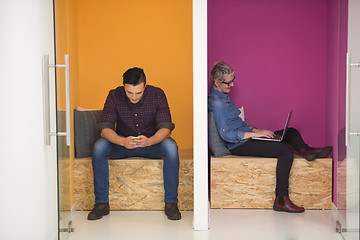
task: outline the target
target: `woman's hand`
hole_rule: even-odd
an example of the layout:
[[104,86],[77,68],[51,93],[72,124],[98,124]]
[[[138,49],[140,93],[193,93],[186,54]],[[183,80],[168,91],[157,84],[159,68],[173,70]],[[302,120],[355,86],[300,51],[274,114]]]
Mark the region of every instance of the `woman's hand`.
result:
[[253,138],[255,137],[259,137],[274,138],[275,136],[274,132],[270,130],[254,129],[253,128],[253,132],[245,132],[244,138],[243,139]]
[[274,138],[275,136],[274,132],[270,130],[254,129],[253,132],[254,136],[251,137],[259,137]]

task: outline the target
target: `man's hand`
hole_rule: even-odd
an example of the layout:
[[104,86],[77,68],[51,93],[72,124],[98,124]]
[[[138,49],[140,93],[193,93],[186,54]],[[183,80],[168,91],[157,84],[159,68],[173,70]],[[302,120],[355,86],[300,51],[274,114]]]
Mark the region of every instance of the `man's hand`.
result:
[[121,145],[128,149],[133,149],[137,147],[135,142],[133,138],[133,136],[130,136],[125,138],[121,137],[122,142],[121,140],[121,143],[118,145]]
[[170,130],[166,128],[162,128],[157,131],[153,136],[149,138],[143,135],[123,137],[118,135],[114,130],[107,128],[106,128],[101,131],[101,136],[111,142],[118,145],[123,146],[129,149],[133,149],[139,147],[145,147],[153,145],[158,143],[170,136]]
[[147,137],[143,135],[139,135],[138,137],[130,137],[131,141],[131,144],[134,144],[136,148],[137,147],[145,147],[149,146],[153,144],[150,138]]
[[118,144],[128,149],[132,149],[140,147],[144,147],[152,145],[152,143],[151,139],[143,135],[139,135],[141,136],[129,136],[125,138],[124,137],[120,137],[120,141]]

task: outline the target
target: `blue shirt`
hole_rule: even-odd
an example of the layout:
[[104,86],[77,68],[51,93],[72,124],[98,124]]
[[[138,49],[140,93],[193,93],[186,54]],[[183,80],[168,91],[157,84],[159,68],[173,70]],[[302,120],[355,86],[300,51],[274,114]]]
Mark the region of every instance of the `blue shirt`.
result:
[[221,138],[225,141],[227,146],[230,150],[235,148],[248,140],[249,139],[242,139],[246,132],[252,132],[252,131],[246,121],[244,121],[238,116],[241,112],[232,102],[228,94],[223,93],[211,88],[210,93],[208,97],[208,110],[213,112],[215,123]]

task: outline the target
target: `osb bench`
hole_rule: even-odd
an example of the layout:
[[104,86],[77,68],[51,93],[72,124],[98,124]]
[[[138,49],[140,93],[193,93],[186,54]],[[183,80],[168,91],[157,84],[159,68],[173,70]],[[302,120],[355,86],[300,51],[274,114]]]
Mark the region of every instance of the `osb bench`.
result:
[[[111,210],[164,210],[163,170],[163,159],[132,158],[127,159],[109,160],[109,198]],[[92,163],[91,158],[79,158],[74,160],[73,172],[74,186],[74,191],[73,196],[76,210],[88,210],[92,209],[94,204],[93,181]],[[193,210],[193,161],[192,150],[179,150],[180,159],[179,182],[178,194],[180,210]]]
[[[275,182],[275,172],[277,159],[273,158],[241,157],[231,155],[223,157],[211,157],[211,208],[272,208],[274,200]],[[293,164],[290,177],[289,195],[293,202],[303,206],[307,209],[331,209],[332,203],[332,158],[317,159],[311,163],[300,157],[296,157]]]

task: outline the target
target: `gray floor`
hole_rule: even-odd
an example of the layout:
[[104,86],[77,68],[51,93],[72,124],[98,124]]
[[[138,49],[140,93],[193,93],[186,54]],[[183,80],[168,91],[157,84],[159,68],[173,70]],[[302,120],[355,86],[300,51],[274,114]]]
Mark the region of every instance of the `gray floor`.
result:
[[[298,214],[292,214],[267,210],[243,209],[212,209],[210,212],[210,227],[209,231],[193,231],[192,225],[193,217],[193,211],[182,211],[183,218],[179,221],[171,221],[167,219],[162,211],[111,211],[110,215],[96,221],[86,221],[87,211],[76,211],[73,216],[73,226],[75,231],[70,234],[69,240],[110,240],[115,239],[130,240],[153,240],[209,240],[245,239],[288,240],[342,240],[344,239],[340,234],[335,232],[335,226],[333,218],[333,214],[331,210],[308,210],[304,213]],[[346,240],[359,240],[358,233],[347,233]]]

